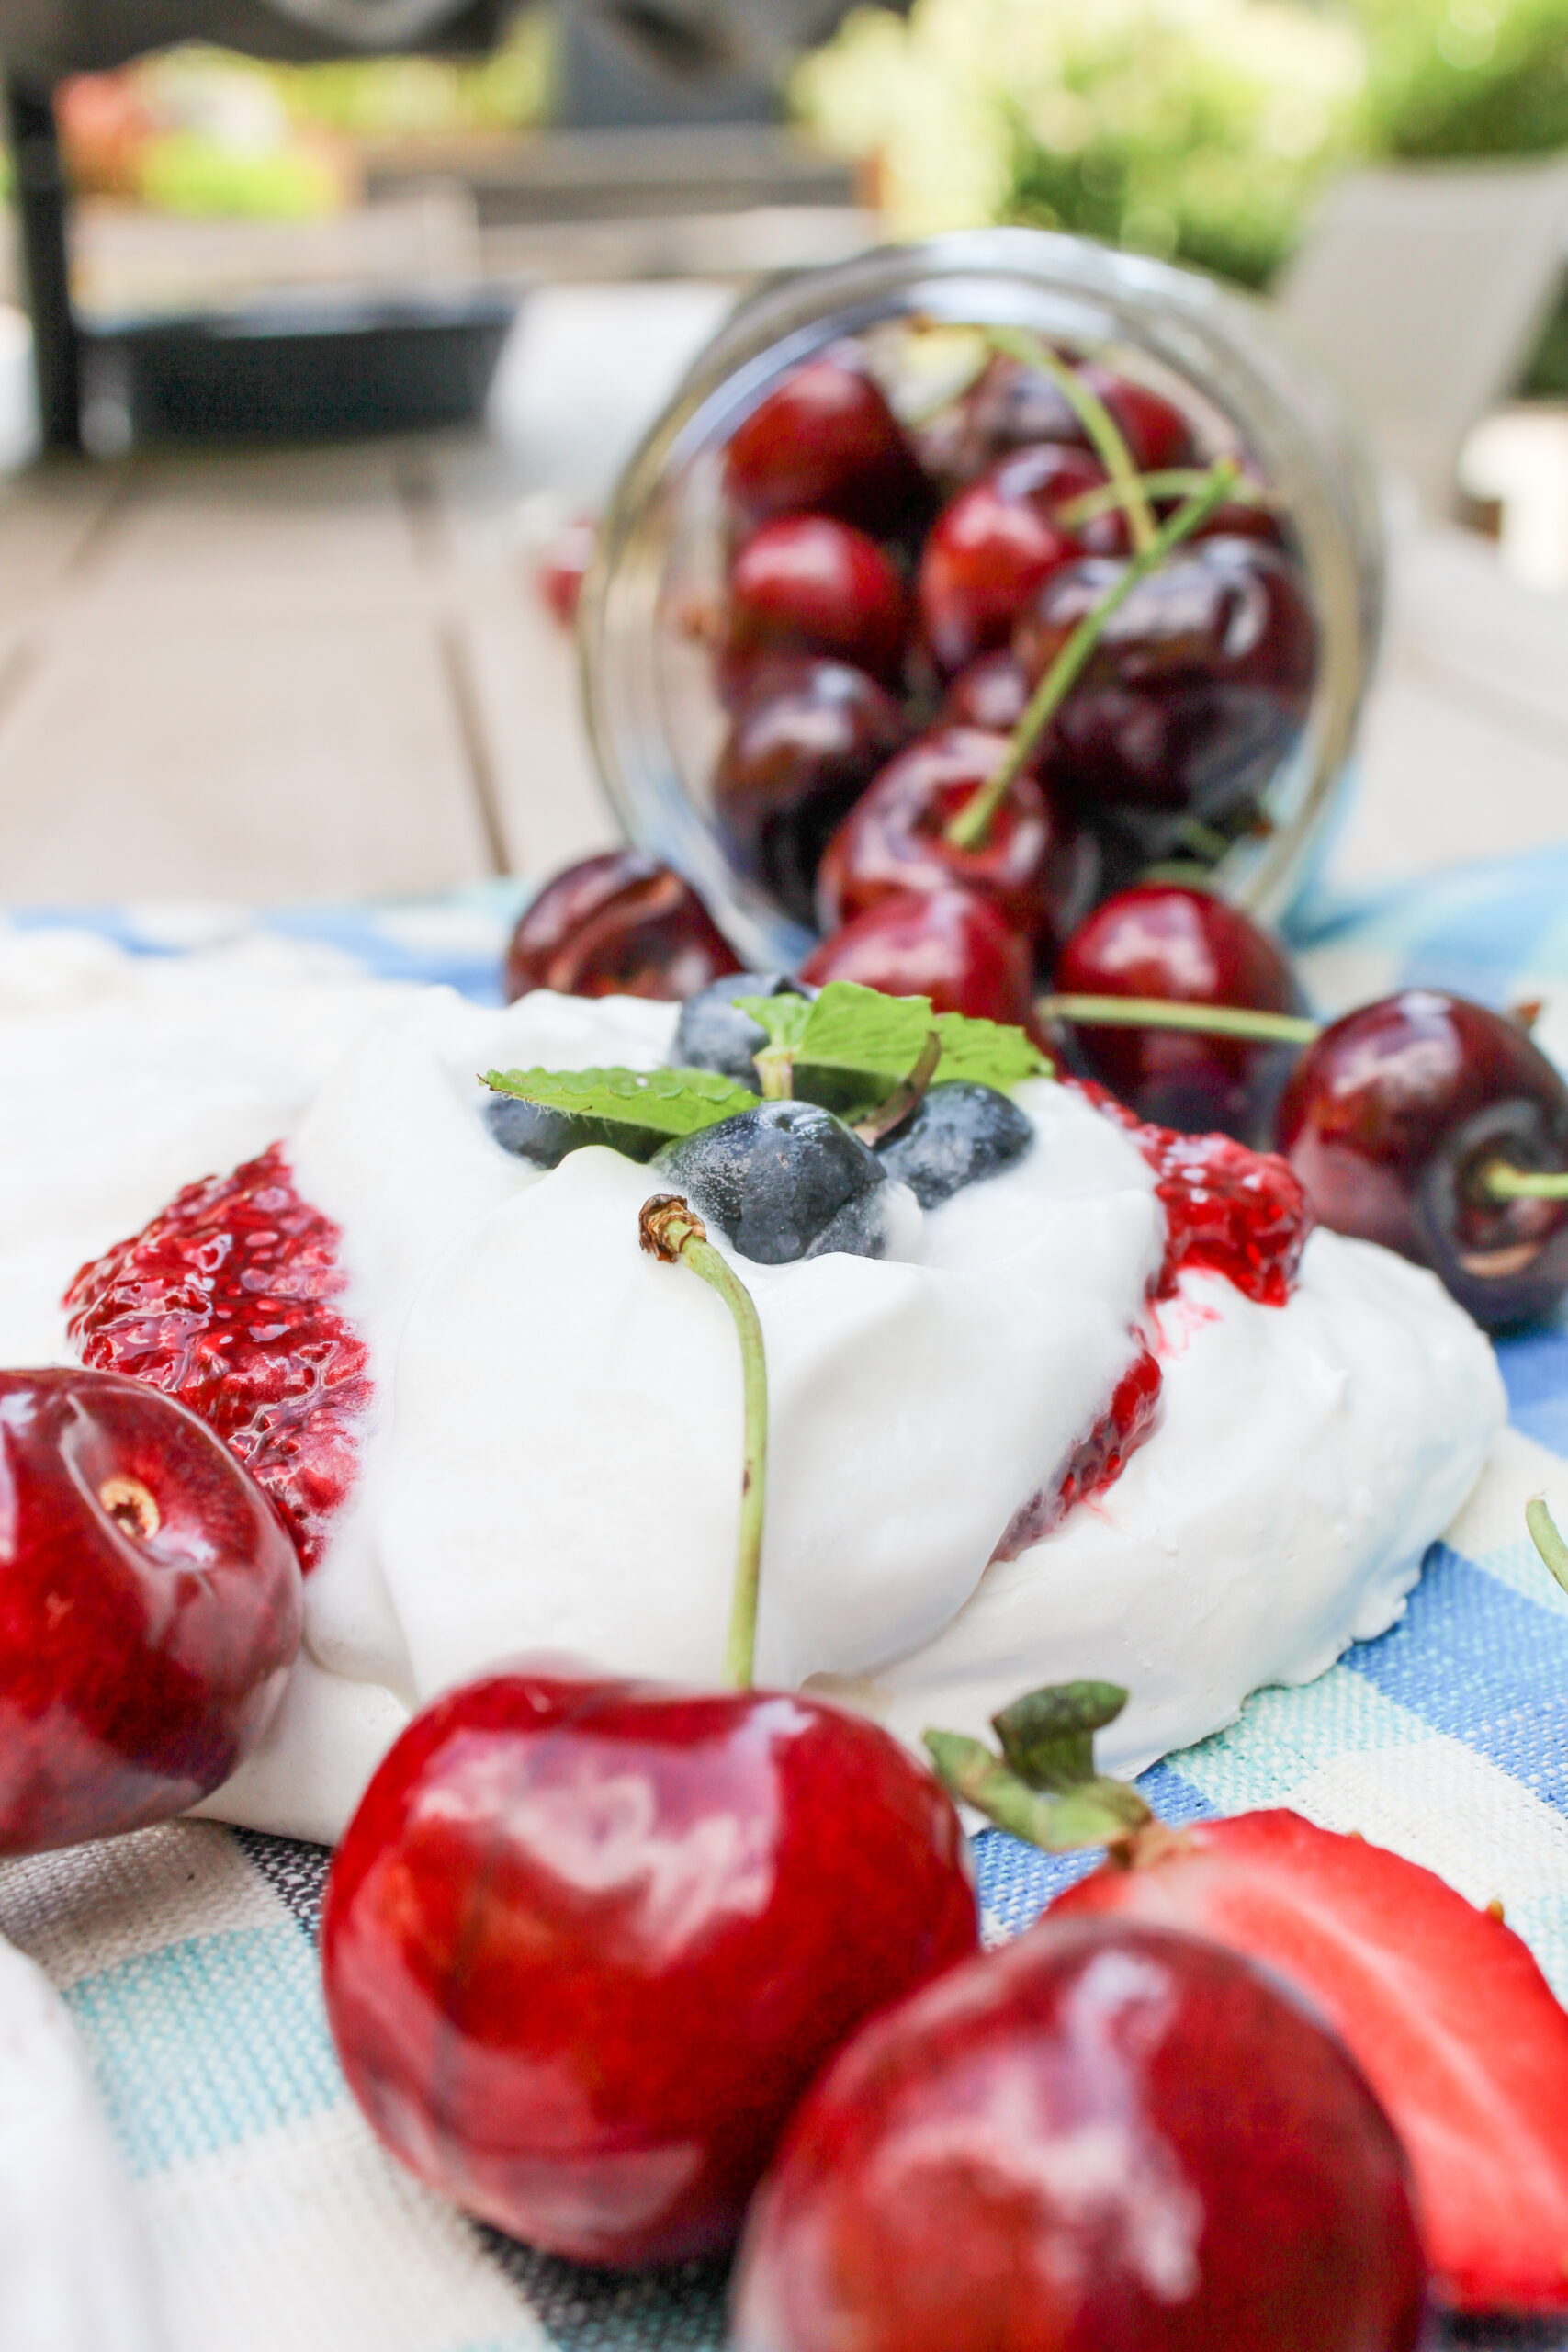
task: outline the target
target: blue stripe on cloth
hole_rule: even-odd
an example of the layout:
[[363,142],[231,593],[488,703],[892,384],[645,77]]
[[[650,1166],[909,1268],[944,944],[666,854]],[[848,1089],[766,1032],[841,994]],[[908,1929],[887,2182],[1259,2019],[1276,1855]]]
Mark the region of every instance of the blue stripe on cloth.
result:
[[[1100,1849],[1051,1856],[1000,1830],[985,1829],[973,1838],[977,1891],[983,1910],[1010,1934],[1029,1926],[1056,1895],[1100,1864],[1104,1858]],[[1213,1808],[1199,1789],[1168,1762],[1158,1763],[1144,1773],[1136,1784],[1161,1819],[1175,1824],[1213,1815]]]
[[1309,949],[1348,939],[1359,946],[1389,949],[1398,956],[1405,984],[1438,985],[1500,1001],[1524,971],[1539,977],[1568,976],[1568,846],[1341,898],[1336,902],[1314,901],[1293,927],[1293,944]]
[[347,2096],[326,2029],[316,1956],[294,1926],[280,1925],[189,1938],[72,1984],[63,1996],[92,2052],[97,2083],[128,2168],[140,2177],[215,2154],[330,2108]]
[[1568,1810],[1568,1617],[1540,1606],[1442,1545],[1436,1545],[1402,1621],[1376,1641],[1356,1645],[1346,1654],[1342,1668],[1417,1717],[1423,1724],[1462,1743],[1559,1810]]
[[1551,1451],[1568,1456],[1568,1329],[1556,1325],[1497,1340],[1495,1352],[1508,1394],[1510,1423]]

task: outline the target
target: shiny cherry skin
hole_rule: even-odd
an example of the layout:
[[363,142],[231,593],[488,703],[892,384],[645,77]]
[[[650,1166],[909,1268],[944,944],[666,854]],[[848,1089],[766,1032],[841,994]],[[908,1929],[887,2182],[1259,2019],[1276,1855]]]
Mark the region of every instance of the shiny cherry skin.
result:
[[1288,1157],[1320,1221],[1336,1230],[1382,1243],[1432,1269],[1479,1323],[1495,1329],[1551,1314],[1568,1287],[1568,1202],[1491,1199],[1480,1184],[1483,1170],[1497,1159],[1534,1171],[1568,1170],[1568,1086],[1517,1022],[1462,999],[1428,989],[1412,989],[1358,1009],[1329,1026],[1298,1060],[1279,1108],[1276,1147]]
[[[1048,376],[1010,356],[996,355],[963,395],[927,426],[919,437],[919,455],[930,475],[949,494],[972,481],[1008,453],[1032,444],[1048,442],[1089,449],[1089,435],[1063,392]],[[1141,472],[1194,462],[1195,447],[1187,421],[1173,404],[1146,388],[1097,366],[1086,365],[1077,371],[1097,390],[1125,436],[1134,464]]]
[[1006,646],[1031,595],[1052,572],[1085,551],[1123,553],[1125,531],[1118,515],[1102,516],[1076,533],[1056,521],[1056,510],[1081,492],[1100,487],[1106,479],[1100,465],[1084,451],[1050,443],[1020,449],[1003,459],[950,502],[932,526],[921,555],[915,593],[924,639],[940,667],[950,674],[989,650]]
[[327,2014],[350,2086],[385,2145],[442,2195],[535,2245],[581,2261],[631,2267],[723,2252],[780,2132],[816,2072],[867,2016],[976,1949],[976,1913],[961,1826],[942,1789],[891,1737],[868,1722],[802,1693],[697,1692],[520,1661],[443,1696],[414,1720],[380,1765],[333,1860],[322,1920]]
[[502,974],[503,994],[509,1002],[536,988],[591,998],[615,994],[682,1001],[726,973],[742,968],[738,958],[689,884],[647,853],[626,848],[597,854],[563,870],[544,887],[520,918],[508,946]]
[[[1200,542],[1137,585],[1115,615],[1051,729],[1047,772],[1083,804],[1213,820],[1247,808],[1299,739],[1307,714],[1316,662],[1316,633],[1300,576],[1292,563],[1268,546],[1227,537]],[[1030,680],[1038,681],[1076,627],[1118,575],[1112,563],[1087,560],[1058,571],[1043,584],[1016,630],[1012,649]]]
[[752,2209],[732,2296],[733,2352],[1412,2352],[1422,2334],[1426,2281],[1405,2158],[1385,2113],[1344,2049],[1275,1977],[1218,1945],[1167,1928],[1098,1923],[1034,1928],[1002,1951],[958,1968],[867,2028],[835,2062],[804,2105]]
[[764,888],[795,921],[810,925],[817,872],[827,840],[870,781],[905,741],[908,726],[897,703],[866,673],[840,662],[810,659],[761,666],[736,709],[713,779],[714,820],[734,871]]
[[[1210,892],[1170,883],[1126,888],[1100,903],[1072,934],[1055,966],[1053,985],[1062,992],[1147,998],[1290,1013],[1302,1010],[1300,991],[1288,960],[1277,944],[1244,913]],[[1083,1074],[1100,1081],[1147,1123],[1189,1133],[1224,1132],[1254,1148],[1266,1148],[1273,1134],[1273,1113],[1296,1050],[1292,1047],[1157,1029],[1121,1029],[1086,1025],[1071,1028],[1074,1053]]]
[[874,532],[896,532],[923,499],[923,486],[908,441],[875,380],[852,357],[829,354],[795,369],[739,427],[725,449],[724,487],[728,504],[749,529],[779,514],[809,512],[830,514]]
[[884,898],[826,938],[800,967],[800,979],[816,986],[840,979],[897,995],[926,995],[937,1012],[954,1012],[1027,1028],[1033,1021],[1030,943],[1009,924],[993,903],[971,890],[950,887],[929,894],[907,892]]
[[262,1736],[282,1693],[301,1637],[302,1586],[298,1555],[265,1495],[203,1421],[158,1390],[112,1374],[73,1368],[0,1373],[0,1855],[25,1854],[141,1827],[177,1815],[228,1779]]
[[1096,391],[1120,428],[1138,471],[1147,472],[1190,466],[1197,462],[1198,453],[1190,423],[1177,405],[1148,387],[1093,362],[1077,370],[1084,382]]
[[788,515],[763,525],[739,551],[729,573],[720,662],[728,692],[744,691],[748,672],[761,658],[807,654],[832,656],[863,669],[887,687],[898,687],[911,621],[908,596],[898,571],[876,542],[849,524],[820,515]]
[[932,892],[957,885],[992,900],[1010,926],[1032,943],[1038,959],[1048,963],[1094,899],[1100,866],[1094,837],[1055,804],[1029,772],[1019,776],[997,812],[985,842],[974,849],[960,849],[945,840],[945,826],[995,772],[1009,749],[1007,737],[965,729],[938,728],[920,737],[885,766],[835,831],[821,858],[816,905],[820,929],[832,932],[893,894]]
[[1030,698],[1030,684],[1009,647],[979,656],[951,680],[940,718],[949,725],[977,728],[994,733],[1010,734],[1021,718]]

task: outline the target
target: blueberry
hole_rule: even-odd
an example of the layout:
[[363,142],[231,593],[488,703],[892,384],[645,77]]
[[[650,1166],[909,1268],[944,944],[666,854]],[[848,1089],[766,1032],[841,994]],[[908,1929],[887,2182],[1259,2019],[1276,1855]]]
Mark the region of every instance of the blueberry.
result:
[[875,1257],[886,1247],[892,1191],[884,1163],[835,1115],[809,1102],[768,1102],[663,1148],[652,1164],[672,1189],[683,1194],[705,1220],[719,1228],[740,1255],[763,1265],[786,1263],[835,1251]]
[[670,1055],[676,1067],[711,1069],[755,1091],[759,1080],[752,1057],[769,1043],[765,1031],[734,1003],[737,997],[809,996],[815,992],[784,974],[728,974],[687,1000],[682,1007]]
[[585,1137],[582,1122],[574,1114],[492,1091],[484,1102],[483,1114],[493,1138],[508,1151],[543,1169],[553,1169],[570,1151],[597,1137]]
[[935,1206],[964,1186],[995,1175],[1022,1157],[1033,1139],[1034,1129],[1026,1115],[1007,1094],[979,1083],[954,1081],[933,1087],[923,1098],[911,1117],[879,1147],[878,1155],[890,1176],[908,1185],[923,1210]]

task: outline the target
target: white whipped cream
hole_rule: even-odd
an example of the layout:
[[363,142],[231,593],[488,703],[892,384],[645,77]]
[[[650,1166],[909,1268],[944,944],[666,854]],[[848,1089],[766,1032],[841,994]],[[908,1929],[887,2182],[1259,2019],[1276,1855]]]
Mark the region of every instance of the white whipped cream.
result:
[[[1464,1500],[1504,1411],[1491,1349],[1435,1281],[1380,1250],[1315,1234],[1288,1307],[1258,1307],[1216,1275],[1190,1274],[1156,1318],[1165,1386],[1161,1422],[1115,1485],[1011,1563],[986,1565],[1018,1505],[1056,1477],[1126,1365],[1164,1232],[1151,1170],[1125,1135],[1068,1091],[1037,1080],[1019,1091],[1038,1139],[1021,1163],[900,1227],[896,1258],[834,1256],[773,1269],[735,1260],[759,1306],[770,1368],[770,1467],[757,1669],[763,1681],[825,1680],[913,1738],[931,1722],[978,1733],[996,1706],[1036,1684],[1088,1674],[1124,1681],[1134,1695],[1103,1753],[1125,1770],[1218,1727],[1263,1682],[1304,1679],[1397,1616],[1427,1544]],[[299,1192],[342,1227],[349,1314],[368,1337],[375,1389],[357,1493],[307,1585],[306,1651],[265,1747],[205,1810],[307,1837],[336,1835],[378,1757],[415,1706],[451,1681],[522,1650],[570,1651],[616,1669],[712,1681],[719,1670],[739,1505],[741,1392],[735,1331],[720,1301],[694,1276],[639,1251],[636,1214],[658,1176],[603,1148],[580,1151],[546,1174],[504,1153],[487,1134],[475,1072],[491,1065],[656,1064],[669,1048],[672,1007],[539,997],[492,1013],[442,990],[379,992],[388,1015],[367,1025],[366,982],[349,986],[362,1035],[321,1078],[320,980],[276,997],[266,1055],[285,1067],[296,1028],[289,1151]],[[80,1261],[160,1204],[118,1223],[78,1216],[69,1250],[49,1227],[56,1293]],[[149,1122],[161,1087],[187,1091],[152,1023],[140,1062]],[[200,973],[188,970],[180,1038],[200,1029]],[[231,1159],[273,1140],[276,1125],[237,1136]],[[187,1140],[197,1114],[172,1100],[168,1119]],[[253,1075],[230,1039],[230,1084]],[[256,1088],[255,1116],[288,1087]]]
[[0,2343],[7,2352],[155,2352],[148,2259],[132,2213],[130,2194],[94,2092],[89,2065],[63,2004],[35,1963],[0,1939]]

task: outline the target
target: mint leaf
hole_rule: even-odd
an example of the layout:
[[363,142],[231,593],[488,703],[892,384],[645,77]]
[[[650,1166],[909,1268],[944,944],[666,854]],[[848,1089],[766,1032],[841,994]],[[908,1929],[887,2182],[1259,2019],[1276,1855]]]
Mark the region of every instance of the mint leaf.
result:
[[644,1072],[623,1068],[596,1068],[568,1071],[536,1069],[484,1072],[481,1081],[492,1091],[536,1106],[547,1117],[556,1151],[602,1143],[637,1161],[649,1159],[663,1143],[705,1128],[757,1105],[758,1096],[716,1072],[682,1069],[660,1069]]
[[797,1044],[812,1009],[812,1000],[790,993],[770,997],[744,996],[732,1000],[736,1006],[752,1019],[765,1031],[772,1045],[792,1046]]
[[943,1049],[932,1083],[959,1080],[980,1083],[1006,1091],[1032,1075],[1051,1076],[1054,1066],[1021,1028],[955,1013],[940,1013],[933,1018]]
[[811,1003],[794,1052],[795,1094],[845,1115],[877,1105],[908,1078],[919,1057],[934,1023],[929,1001],[922,997],[895,997],[852,983],[829,982]]

